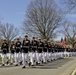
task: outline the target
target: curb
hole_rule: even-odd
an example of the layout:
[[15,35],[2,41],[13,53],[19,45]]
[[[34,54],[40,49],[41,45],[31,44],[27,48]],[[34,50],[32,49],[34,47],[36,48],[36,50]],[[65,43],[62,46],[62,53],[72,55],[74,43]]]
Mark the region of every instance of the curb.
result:
[[76,68],[72,73],[71,75],[74,75],[76,71]]

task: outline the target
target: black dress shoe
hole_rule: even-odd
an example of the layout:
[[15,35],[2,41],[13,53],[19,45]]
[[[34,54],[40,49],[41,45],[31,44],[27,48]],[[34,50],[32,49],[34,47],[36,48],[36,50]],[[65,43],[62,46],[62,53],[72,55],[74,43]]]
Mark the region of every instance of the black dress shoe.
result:
[[23,67],[23,69],[27,67],[23,66],[22,69]]
[[48,59],[47,62],[50,62]]
[[38,65],[38,62],[36,62],[36,65]]
[[5,66],[3,63],[1,66]]
[[22,65],[22,61],[21,60],[20,65]]
[[46,64],[46,62],[43,63]]
[[33,67],[35,65],[30,65]]
[[18,64],[17,64],[14,66],[18,66]]
[[31,66],[31,62],[30,61],[29,66]]
[[10,63],[10,65],[13,65],[13,63]]
[[7,66],[9,62],[7,60],[6,64],[7,62]]
[[42,63],[43,65],[43,60]]
[[35,63],[35,60],[34,61]]
[[37,64],[40,65],[40,63]]

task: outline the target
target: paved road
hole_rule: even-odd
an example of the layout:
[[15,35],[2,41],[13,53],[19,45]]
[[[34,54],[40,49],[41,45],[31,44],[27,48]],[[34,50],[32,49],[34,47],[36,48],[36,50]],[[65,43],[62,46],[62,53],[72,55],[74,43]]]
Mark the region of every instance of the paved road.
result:
[[22,69],[21,66],[16,67],[12,66],[0,67],[0,75],[69,75],[76,67],[76,57],[71,57],[69,58],[62,59],[60,60],[54,61],[50,63],[41,65],[42,66],[36,66],[32,68],[32,67],[29,68],[28,66],[26,69]]

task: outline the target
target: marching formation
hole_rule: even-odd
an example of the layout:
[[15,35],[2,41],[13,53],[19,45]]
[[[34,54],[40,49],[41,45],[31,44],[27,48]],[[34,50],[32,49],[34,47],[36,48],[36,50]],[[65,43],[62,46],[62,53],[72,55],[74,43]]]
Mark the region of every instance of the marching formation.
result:
[[[37,40],[36,39],[34,36],[31,41],[29,40],[27,35],[26,35],[23,40],[22,43],[18,37],[16,41],[17,42],[12,41],[10,46],[8,44],[6,40],[3,40],[2,47],[1,45],[2,55],[2,66],[5,66],[6,61],[8,65],[8,62],[6,58],[7,50],[10,48],[10,62],[9,60],[10,64],[11,65],[15,64],[15,66],[18,66],[19,64],[22,65],[22,68],[26,68],[27,63],[29,66],[33,66],[47,63],[51,61],[56,60],[62,58],[64,58],[64,48],[61,46],[57,44],[53,44],[52,42],[52,44],[49,42],[45,42],[47,41],[43,42],[41,39]],[[70,52],[73,50],[68,50],[68,52]]]

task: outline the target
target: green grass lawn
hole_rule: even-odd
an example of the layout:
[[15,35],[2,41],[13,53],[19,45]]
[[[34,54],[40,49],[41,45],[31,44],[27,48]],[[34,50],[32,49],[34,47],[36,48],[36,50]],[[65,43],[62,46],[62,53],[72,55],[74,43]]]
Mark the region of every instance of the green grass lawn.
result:
[[[2,62],[2,58],[0,56],[0,65]],[[5,57],[8,59],[9,62],[11,60],[7,58],[9,57]]]
[[75,74],[73,75],[76,75],[76,71]]

